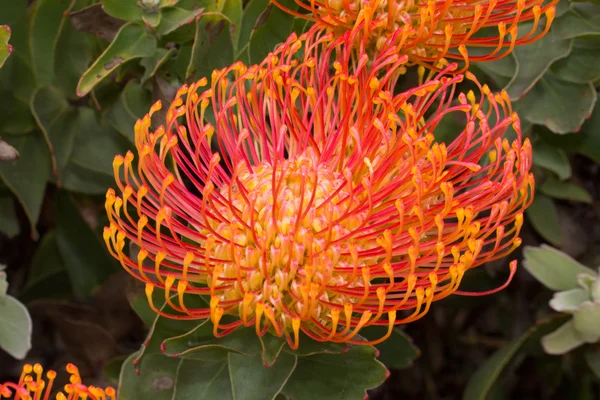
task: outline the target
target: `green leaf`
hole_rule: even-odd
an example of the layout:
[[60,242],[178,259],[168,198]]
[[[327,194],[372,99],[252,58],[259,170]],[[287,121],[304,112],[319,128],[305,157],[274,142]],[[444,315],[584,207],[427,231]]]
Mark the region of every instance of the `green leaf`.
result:
[[51,171],[50,157],[42,135],[36,132],[31,134],[12,136],[14,135],[6,135],[2,138],[19,152],[20,157],[17,161],[0,163],[0,178],[17,198],[24,209],[31,226],[32,237],[37,237],[36,225],[39,217],[47,181],[49,180]]
[[48,85],[53,83],[55,75],[55,67],[56,47],[61,33],[68,18],[68,15],[75,3],[75,0],[38,0],[33,5],[33,10],[30,19],[30,34],[29,41],[33,71],[38,85]]
[[558,178],[562,180],[570,178],[572,173],[570,163],[567,156],[563,150],[557,146],[553,146],[543,141],[538,141],[533,147],[533,164],[549,170],[557,174]]
[[156,50],[156,39],[145,31],[144,26],[133,23],[129,23],[122,26],[114,40],[92,65],[81,77],[78,83],[77,92],[78,96],[84,96],[90,92],[96,85],[121,65],[126,62],[133,59],[152,56]]
[[[0,325],[0,347],[13,357],[21,360],[24,359],[31,347],[32,322],[26,307],[13,297],[0,292],[0,318],[3,322]],[[4,273],[0,271],[0,282],[6,282],[6,277]]]
[[5,25],[0,25],[0,67],[1,69],[6,60],[12,51],[12,46],[8,44],[10,38],[11,32],[9,26]]
[[[562,40],[555,34],[554,30],[550,30],[550,32],[540,39],[529,45],[516,47],[512,53],[517,63],[517,70],[506,88],[507,91],[512,100],[517,100],[527,93],[538,81],[550,67],[553,62],[568,56],[571,50],[572,44],[572,40]],[[518,27],[523,32],[530,32],[533,24],[530,22]],[[539,32],[543,29],[543,25],[538,28]]]
[[594,36],[590,38],[582,38],[573,40],[573,47],[569,56],[556,62],[552,67],[553,72],[562,80],[576,83],[585,84],[600,79],[600,42],[599,38]]
[[553,24],[552,29],[558,36],[564,39],[574,38],[587,35],[593,35],[600,34],[600,9],[597,5],[589,3],[571,3],[569,8],[561,17],[556,19]]
[[56,239],[59,251],[69,275],[75,296],[83,298],[89,297],[116,269],[114,261],[108,254],[100,240],[86,223],[66,192],[59,190],[57,194],[56,205],[56,218],[57,222],[56,231]]
[[157,34],[164,36],[169,34],[183,26],[181,25],[192,24],[198,16],[202,15],[204,9],[187,10],[179,7],[172,7],[162,10],[161,14],[162,16],[161,21],[157,28]]
[[573,183],[561,181],[554,179],[547,179],[540,187],[541,192],[548,196],[556,199],[567,200],[591,204],[593,201],[591,194],[587,190],[580,186]]
[[380,362],[375,359],[375,348],[368,346],[352,346],[346,354],[320,354],[307,357],[298,357],[297,366],[282,391],[284,395],[295,400],[314,400],[316,395],[319,400],[330,400],[363,399],[367,390],[379,386],[387,377],[387,370]]
[[174,400],[214,399],[231,400],[235,399],[232,392],[232,386],[229,375],[227,361],[209,361],[195,362],[191,360],[181,360],[181,364],[178,370]]
[[573,325],[579,336],[588,343],[594,343],[600,341],[600,303],[588,301],[588,302],[582,304],[579,308],[573,315]]
[[554,355],[559,355],[564,354],[582,345],[584,341],[580,336],[575,328],[572,320],[570,320],[554,331],[543,337],[541,340],[542,345],[546,353]]
[[559,319],[541,322],[535,327],[531,328],[520,337],[508,343],[486,360],[470,378],[462,398],[465,400],[484,400],[488,398],[493,386],[497,381],[501,374],[506,368],[510,364],[526,345],[535,344],[536,346],[541,336],[556,328],[565,319]]
[[0,10],[3,10],[0,14],[0,25],[6,25],[10,27],[12,32],[10,41],[13,47],[15,56],[19,58],[26,67],[30,69],[31,59],[28,42],[28,0],[0,0]]
[[240,400],[270,400],[275,398],[284,386],[293,372],[297,364],[297,357],[290,354],[285,353],[278,357],[274,365],[268,367],[264,365],[260,356],[249,357],[244,355],[233,353],[229,353],[228,358],[228,366],[233,392],[233,398]]
[[120,372],[122,368],[125,361],[127,360],[128,356],[118,356],[106,362],[102,368],[103,376],[108,382],[111,385],[117,386],[119,383]]
[[0,231],[6,235],[10,238],[14,237],[20,232],[20,228],[19,221],[17,216],[13,197],[9,195],[0,195]]
[[[119,380],[119,400],[175,400],[174,390],[177,372],[182,360],[165,357],[161,355],[151,355],[145,358],[135,367],[134,362],[139,354],[135,353],[124,361]],[[202,375],[198,374],[197,377],[203,379]]]
[[[381,352],[377,358],[382,363],[388,368],[401,369],[410,367],[415,359],[419,356],[419,350],[413,343],[412,339],[408,335],[398,328],[394,328],[390,337],[384,341],[374,346]],[[388,328],[384,326],[370,326],[361,330],[360,334],[368,340],[376,340],[386,335]]]
[[186,77],[192,77],[196,78],[209,77],[214,69],[223,68],[230,65],[234,59],[232,38],[229,30],[230,26],[230,22],[223,14],[217,13],[206,13],[196,22],[196,35],[192,49],[192,53],[186,73]]
[[556,246],[560,246],[562,241],[560,224],[557,210],[555,205],[551,198],[538,193],[535,197],[530,207],[526,210],[526,214],[533,227],[540,236],[550,243]]
[[173,56],[176,52],[175,48],[168,49],[158,48],[154,56],[142,59],[140,63],[145,69],[144,74],[141,79],[141,83],[142,85],[146,82],[158,72],[159,68]]
[[588,291],[587,291],[582,288],[575,288],[572,289],[554,293],[553,297],[549,303],[550,307],[556,311],[563,312],[571,313],[577,310],[581,305],[581,304],[590,300]]
[[101,0],[102,5],[105,12],[110,15],[116,18],[128,21],[141,21],[144,14],[144,10],[138,5],[138,0]]
[[137,120],[141,118],[149,111],[152,104],[152,100],[151,93],[146,90],[139,84],[131,80],[120,94],[118,101],[109,108],[105,117],[108,123],[122,135],[133,143],[134,139],[134,126]]
[[239,58],[239,52],[248,46],[248,43],[253,30],[266,8],[269,4],[269,0],[250,0],[245,6],[239,30],[238,43],[237,41],[238,56]]
[[588,365],[596,377],[600,380],[600,346],[596,346],[596,348],[590,348],[584,353],[584,357]]
[[65,267],[58,250],[55,231],[50,231],[44,235],[41,242],[34,255],[25,286],[23,296],[28,298],[35,297],[53,297],[64,296],[70,293],[71,289],[69,283],[65,282],[57,287],[53,285],[48,285],[54,278],[65,275]]
[[56,45],[55,74],[55,82],[70,99],[77,99],[77,92],[76,94],[77,83],[82,74],[87,70],[93,59],[96,43],[96,39],[91,35],[79,32],[74,27],[70,20],[66,22],[61,34]]
[[[248,53],[250,64],[259,63],[279,44],[285,41],[291,33],[293,27],[294,17],[272,4],[268,4],[256,21],[249,39],[248,48]],[[292,0],[282,0],[280,4],[292,10],[296,10],[299,6]]]
[[576,84],[562,80],[548,71],[519,103],[518,108],[521,117],[532,123],[546,126],[555,133],[564,134],[579,130],[586,118],[592,111],[597,99],[597,94],[592,84]]
[[526,246],[523,251],[524,257],[523,265],[540,283],[552,290],[557,291],[563,291],[578,288],[579,286],[577,278],[578,274],[590,274],[594,276],[595,272],[589,268],[581,264],[566,254],[545,244],[539,247]]
[[163,352],[170,357],[177,357],[195,359],[222,359],[229,351],[251,356],[260,353],[260,343],[253,328],[240,328],[221,338],[216,338],[213,334],[213,325],[208,319],[203,321],[194,329],[182,335],[172,337],[163,341]]
[[243,0],[225,0],[225,3],[222,12],[228,19],[230,23],[229,29],[231,36],[234,49],[234,54],[238,54],[237,53],[239,49],[238,45],[241,32],[242,25],[243,11]]

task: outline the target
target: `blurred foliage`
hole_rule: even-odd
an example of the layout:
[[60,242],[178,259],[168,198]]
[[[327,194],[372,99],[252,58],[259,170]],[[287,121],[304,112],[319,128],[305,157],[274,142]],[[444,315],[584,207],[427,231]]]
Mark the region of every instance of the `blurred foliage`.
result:
[[[5,239],[22,245],[21,254],[10,266],[11,277],[22,277],[10,288],[24,302],[44,301],[45,316],[56,328],[72,354],[83,344],[71,334],[75,330],[98,344],[94,354],[78,354],[94,365],[112,358],[105,368],[113,380],[125,357],[123,349],[117,352],[114,338],[126,338],[130,323],[109,300],[118,297],[109,290],[126,291],[125,286],[106,280],[120,268],[105,251],[99,232],[104,223],[102,195],[114,184],[111,162],[114,156],[133,148],[133,125],[158,100],[169,102],[182,84],[197,79],[237,60],[255,64],[293,31],[302,32],[308,24],[261,0],[0,0],[0,99],[0,150],[11,153],[0,165],[0,231]],[[506,89],[521,120],[523,133],[533,142],[536,197],[526,216],[541,240],[563,248],[570,232],[563,228],[563,207],[591,207],[598,202],[590,187],[575,171],[573,160],[581,156],[600,164],[600,107],[597,103],[597,89],[600,83],[600,6],[596,2],[559,1],[555,22],[547,36],[532,44],[516,48],[512,54],[498,61],[473,65],[473,71],[494,90]],[[161,370],[144,370],[135,384],[135,369],[130,362],[141,354],[130,355],[121,372],[122,398],[136,398],[138,391],[159,389],[166,398],[185,395],[185,386],[239,399],[232,381],[254,380],[256,388],[296,399],[311,398],[304,383],[308,377],[326,393],[332,381],[361,393],[385,379],[384,369],[375,359],[375,349],[351,350],[344,360],[333,354],[270,354],[265,343],[254,343],[256,352],[242,354],[232,347],[219,352],[206,342],[199,357],[168,358],[159,349],[163,341],[192,332],[202,326],[184,324],[152,338],[142,351],[146,354],[137,366],[153,364]],[[502,398],[503,392],[496,383],[528,355],[540,358],[538,330],[525,333],[502,330],[506,344],[481,367],[468,386],[465,398]],[[409,367],[420,353],[406,334],[395,329],[390,340],[377,346],[380,361],[394,369]],[[159,321],[138,296],[129,297],[133,308],[147,324],[155,328]],[[600,375],[600,350],[585,352],[587,363],[581,378],[581,383],[593,372]],[[368,374],[332,377],[337,362],[350,362],[367,370]],[[183,352],[211,336],[165,341]],[[451,138],[458,121],[444,120],[435,136]],[[478,286],[494,287],[494,279],[484,272],[473,273]],[[458,300],[461,312],[490,304]],[[277,363],[267,376],[253,376],[258,366]],[[432,348],[443,342],[414,335]],[[88,302],[83,305],[63,304],[61,300],[74,298]],[[565,369],[558,361],[550,366],[562,377]],[[101,312],[107,306],[111,311],[96,320],[89,316]],[[557,262],[556,256],[541,261],[543,267]],[[294,0],[285,0],[284,5],[297,11]],[[381,332],[365,331],[365,336],[381,337]],[[7,60],[8,41],[13,51]],[[256,392],[246,398],[260,398]]]

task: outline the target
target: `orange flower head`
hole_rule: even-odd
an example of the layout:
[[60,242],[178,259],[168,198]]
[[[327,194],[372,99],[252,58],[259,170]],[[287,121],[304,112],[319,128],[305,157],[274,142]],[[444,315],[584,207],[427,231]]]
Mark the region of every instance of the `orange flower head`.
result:
[[[555,16],[555,5],[558,0],[552,0],[544,4],[544,0],[468,0],[464,1],[446,0],[295,0],[305,12],[297,12],[284,6],[277,0],[271,0],[278,6],[289,13],[303,18],[314,19],[320,24],[331,28],[337,32],[343,32],[352,28],[356,25],[361,25],[373,44],[380,48],[392,35],[401,54],[408,54],[412,63],[434,67],[441,58],[465,60],[465,71],[470,61],[488,61],[498,59],[510,53],[515,46],[531,43],[547,33]],[[525,21],[533,21],[527,32],[519,31],[518,24]],[[468,54],[467,47],[482,49],[472,54]],[[480,32],[486,28],[487,32]]]
[[[49,400],[51,394],[54,381],[57,375],[56,372],[51,370],[47,371],[44,379],[44,371],[40,364],[31,365],[27,363],[23,368],[21,377],[18,383],[8,383],[0,384],[0,399],[25,400]],[[103,389],[83,385],[77,367],[72,364],[68,364],[66,370],[71,375],[69,384],[65,385],[64,390],[56,394],[55,400],[116,400],[116,391],[110,387]]]
[[[185,319],[211,319],[217,337],[243,326],[253,326],[259,336],[269,333],[286,338],[292,349],[298,347],[300,331],[318,341],[365,343],[356,334],[370,324],[392,326],[416,320],[428,311],[432,302],[456,292],[465,271],[510,253],[518,245],[523,211],[532,199],[531,150],[529,140],[521,141],[518,117],[512,112],[507,93],[495,95],[485,86],[481,86],[470,73],[446,76],[456,65],[403,93],[392,92],[407,57],[400,57],[392,45],[373,56],[354,52],[355,31],[335,39],[317,26],[298,38],[293,35],[258,65],[247,67],[241,63],[213,72],[209,88],[205,79],[181,88],[162,121],[155,118],[160,101],[135,126],[136,161],[132,151],[113,160],[119,194],[110,188],[105,201],[110,223],[103,233],[108,249],[131,275],[145,282],[150,306],[163,316]],[[439,121],[449,113],[465,120],[465,127],[450,144],[436,143],[434,133]],[[151,301],[154,288],[165,289],[165,300],[174,311],[159,310]],[[456,85],[466,77],[480,92],[455,95]],[[193,295],[209,297],[206,307],[190,307],[186,299]],[[141,249],[133,259],[124,251],[127,240]],[[503,135],[511,125],[517,133],[511,144]]]

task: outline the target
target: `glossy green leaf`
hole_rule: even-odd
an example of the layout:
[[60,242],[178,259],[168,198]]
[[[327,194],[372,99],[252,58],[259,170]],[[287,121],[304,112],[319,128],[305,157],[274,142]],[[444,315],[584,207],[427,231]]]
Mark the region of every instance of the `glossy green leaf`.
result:
[[60,36],[66,22],[68,22],[68,15],[75,3],[75,0],[38,0],[33,5],[33,10],[30,18],[29,35],[29,41],[33,71],[38,85],[48,85],[54,83],[55,73],[56,48]]
[[560,37],[564,39],[574,38],[582,36],[600,34],[600,9],[597,5],[590,3],[571,3],[569,8],[558,18],[553,22],[552,30]]
[[546,179],[540,187],[541,192],[548,196],[556,199],[567,200],[591,204],[593,200],[591,195],[587,190],[580,186],[573,183],[561,181],[554,179]]
[[494,385],[498,380],[502,373],[523,349],[527,345],[532,344],[537,348],[540,337],[550,332],[566,320],[564,319],[557,319],[542,322],[531,328],[521,336],[507,344],[497,351],[481,365],[475,373],[470,378],[462,398],[464,400],[484,400],[488,398]]
[[[410,367],[415,359],[419,356],[420,352],[408,335],[398,328],[394,328],[390,337],[375,346],[380,352],[377,358],[382,363],[388,368],[402,369]],[[368,340],[376,340],[382,338],[387,334],[388,328],[384,326],[373,326],[362,329],[359,333]]]
[[[12,296],[7,295],[2,291],[0,294],[0,320],[3,322],[0,325],[0,347],[13,357],[19,359],[24,359],[31,346],[32,322],[28,312],[25,306]],[[0,286],[6,286],[6,276],[4,272],[0,272]]]
[[9,195],[2,194],[0,197],[0,231],[6,235],[10,238],[14,237],[18,234],[20,230],[19,223],[17,216],[13,197]]
[[555,74],[562,80],[583,84],[600,79],[600,36],[592,36],[594,37],[575,39],[573,42],[573,47],[569,56],[556,62],[552,67]]
[[546,353],[554,355],[559,355],[564,354],[582,345],[584,341],[580,336],[575,328],[572,320],[570,320],[554,331],[543,337],[541,340],[542,345]]
[[[506,88],[509,95],[513,100],[517,100],[527,93],[538,81],[550,67],[552,63],[560,59],[567,57],[571,51],[572,45],[572,41],[558,38],[554,30],[550,30],[550,32],[540,39],[529,45],[516,47],[512,53],[517,65],[517,71]],[[532,27],[532,23],[526,23],[519,27],[519,30],[523,32],[530,32]],[[537,31],[544,29],[542,24]]]
[[6,60],[12,51],[12,46],[8,42],[10,38],[11,32],[10,27],[6,25],[0,25],[0,67],[1,69]]
[[152,104],[152,100],[151,93],[146,90],[139,84],[131,80],[121,93],[117,102],[109,108],[105,116],[108,123],[122,135],[133,142],[134,138],[134,126],[137,120],[141,118],[149,111]]
[[560,147],[553,146],[543,141],[539,141],[533,145],[533,164],[544,168],[556,173],[559,179],[564,180],[570,178],[572,173],[570,163],[566,154]]
[[563,291],[578,288],[577,276],[580,274],[588,274],[595,275],[594,271],[578,262],[566,254],[545,244],[539,247],[526,246],[523,251],[524,257],[523,265],[538,281],[550,289],[556,291]]
[[144,11],[142,7],[140,7],[138,0],[101,0],[102,5],[105,12],[110,15],[116,18],[128,21],[141,21],[144,14]]
[[267,367],[264,365],[260,356],[249,357],[244,355],[233,353],[229,353],[228,358],[228,366],[233,392],[233,397],[237,400],[270,400],[275,398],[284,386],[293,372],[297,364],[297,357],[290,354],[285,353],[278,357],[274,365]]
[[387,377],[387,369],[375,357],[375,348],[367,346],[354,346],[349,348],[349,352],[342,354],[320,354],[309,357],[299,357],[296,368],[282,391],[283,394],[295,400],[314,400],[316,395],[321,400],[351,400],[364,398],[367,390],[379,386]]
[[223,14],[217,13],[206,13],[198,21],[196,25],[196,35],[192,49],[192,55],[186,73],[186,77],[192,77],[196,79],[204,77],[210,77],[213,70],[228,66],[233,62],[234,56],[234,51],[233,44],[230,32],[230,22]]
[[19,152],[20,157],[17,161],[0,163],[0,178],[17,198],[24,209],[31,226],[32,236],[37,237],[36,225],[39,217],[47,181],[50,179],[51,171],[50,159],[47,147],[42,134],[36,132],[25,135],[6,135],[2,138]]
[[144,26],[133,23],[128,23],[121,28],[113,41],[103,53],[81,77],[78,83],[77,92],[78,96],[84,96],[88,93],[102,80],[124,63],[130,60],[145,57],[150,57],[156,52],[156,39],[145,31]]
[[538,193],[536,194],[533,202],[530,207],[526,210],[526,215],[537,233],[550,243],[556,246],[560,246],[562,241],[560,224],[557,210],[555,205],[551,198]]
[[157,32],[161,37],[169,34],[182,27],[182,25],[193,24],[197,17],[201,16],[204,11],[203,8],[188,10],[178,7],[170,7],[162,10],[161,14],[162,16],[161,21],[157,28]]
[[91,230],[66,192],[59,189],[57,194],[56,203],[57,222],[56,231],[56,239],[58,248],[70,278],[74,294],[79,297],[84,298],[91,296],[96,289],[107,279],[109,275],[116,271],[114,260],[110,257],[99,237]]
[[546,73],[519,103],[520,116],[532,123],[544,125],[555,133],[562,134],[569,133],[580,129],[586,118],[592,111],[597,99],[597,94],[592,84],[576,84],[561,80],[551,73]]

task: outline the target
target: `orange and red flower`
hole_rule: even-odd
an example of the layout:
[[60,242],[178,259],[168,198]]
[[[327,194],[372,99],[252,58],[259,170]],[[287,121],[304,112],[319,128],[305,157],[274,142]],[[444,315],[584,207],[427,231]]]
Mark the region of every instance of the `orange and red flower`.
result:
[[[52,392],[54,381],[57,375],[55,371],[47,371],[44,380],[43,367],[39,364],[32,365],[26,364],[23,368],[22,374],[18,383],[0,383],[0,399],[25,400],[49,400]],[[78,368],[72,364],[68,364],[66,370],[71,375],[70,382],[64,387],[64,391],[57,393],[55,398],[58,400],[76,400],[80,399],[97,400],[116,400],[116,393],[114,389],[110,387],[102,389],[91,386],[86,386],[81,383],[81,379]]]
[[[358,33],[355,29],[336,39],[317,27],[298,38],[292,36],[258,65],[247,67],[241,63],[213,72],[210,87],[205,79],[181,88],[162,121],[156,119],[160,101],[134,126],[137,156],[130,152],[113,160],[119,194],[110,188],[105,199],[110,223],[103,235],[110,252],[131,275],[146,283],[148,298],[155,311],[171,318],[212,320],[216,337],[244,326],[254,326],[258,335],[269,333],[286,338],[293,349],[298,346],[300,331],[319,341],[364,343],[355,335],[369,324],[390,326],[411,322],[426,314],[432,303],[457,291],[465,271],[508,254],[520,244],[519,233],[523,219],[522,212],[532,201],[531,144],[521,139],[518,117],[512,112],[507,93],[494,95],[469,73],[448,75],[456,64],[410,90],[395,95],[393,89],[407,57],[398,55],[393,45],[373,54],[354,50]],[[440,120],[449,114],[465,120],[465,127],[450,144],[437,143],[434,135]],[[165,289],[165,300],[175,312],[168,313],[151,303],[154,288]],[[456,85],[466,77],[480,92],[455,95]],[[190,308],[187,296],[206,296],[210,304],[203,308]],[[125,250],[126,241],[135,243],[142,250],[132,259]],[[511,125],[517,133],[511,144],[503,135]]]
[[[396,40],[400,54],[408,54],[412,63],[435,67],[437,61],[443,58],[464,60],[467,64],[471,61],[487,61],[500,58],[511,52],[515,46],[531,43],[547,33],[554,18],[556,0],[547,1],[545,5],[543,0],[468,0],[464,1],[444,0],[295,0],[304,12],[297,12],[286,7],[278,0],[272,0],[278,7],[301,18],[315,19],[318,23],[340,33],[351,29],[357,24],[364,24],[364,31],[375,45],[379,46],[396,32]],[[525,32],[520,31],[518,24],[527,21],[533,21]],[[468,54],[467,47],[487,48],[487,51],[478,51],[474,54]]]

